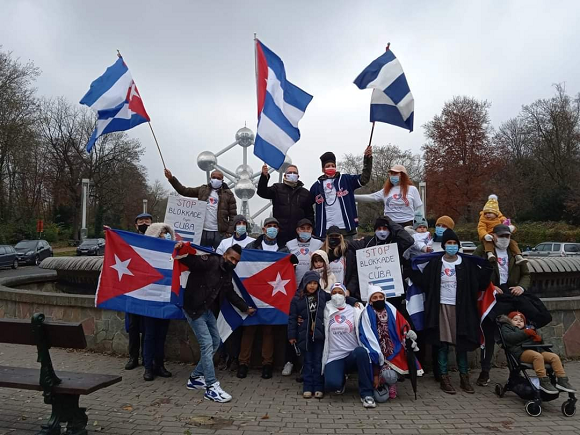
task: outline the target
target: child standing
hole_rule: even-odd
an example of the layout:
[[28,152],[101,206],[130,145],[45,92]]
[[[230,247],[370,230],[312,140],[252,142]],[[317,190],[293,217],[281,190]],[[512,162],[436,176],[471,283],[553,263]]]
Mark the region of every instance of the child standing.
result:
[[330,269],[328,256],[325,251],[321,250],[317,250],[313,252],[311,259],[311,265],[310,270],[314,271],[318,273],[320,277],[320,286],[325,292],[330,293],[332,287],[337,281],[335,276]]
[[[526,317],[520,312],[515,311],[508,314],[508,316],[502,315],[499,320],[502,325],[501,330],[509,352],[522,362],[532,364],[540,382],[540,389],[548,394],[558,394],[558,390],[572,393],[577,392],[570,384],[564,370],[559,356],[551,352],[544,351],[540,352],[529,349],[523,350],[522,345],[529,344],[543,344],[541,336],[534,329],[526,328]],[[545,368],[546,363],[551,365],[557,378],[557,382],[555,388],[551,383]]]
[[[511,223],[499,210],[498,198],[495,194],[489,195],[488,200],[480,213],[479,223],[477,228],[480,241],[483,243],[488,261],[496,261],[497,259],[494,253],[494,246],[492,233],[493,229],[496,225],[503,224],[508,225],[513,234],[517,229]],[[521,251],[516,241],[511,239],[508,249],[514,255],[516,264],[527,263],[527,260],[521,255]]]

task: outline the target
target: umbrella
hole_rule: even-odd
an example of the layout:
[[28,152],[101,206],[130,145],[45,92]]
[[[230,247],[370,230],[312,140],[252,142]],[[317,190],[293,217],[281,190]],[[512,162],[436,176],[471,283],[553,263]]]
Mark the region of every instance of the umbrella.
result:
[[413,347],[413,340],[407,338],[406,333],[410,330],[409,325],[405,324],[401,331],[405,338],[405,350],[408,367],[408,373],[415,396],[415,401],[417,398],[417,367],[415,353]]

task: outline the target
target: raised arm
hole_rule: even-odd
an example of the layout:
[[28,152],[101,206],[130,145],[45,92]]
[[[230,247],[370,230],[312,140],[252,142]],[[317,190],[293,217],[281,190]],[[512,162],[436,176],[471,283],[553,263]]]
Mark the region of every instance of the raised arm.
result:
[[276,191],[274,187],[268,187],[268,182],[270,178],[270,174],[268,172],[268,165],[263,165],[262,169],[262,173],[259,179],[257,191],[258,196],[265,199],[270,199],[270,200],[275,198]]
[[364,154],[363,163],[363,170],[360,178],[360,182],[361,186],[365,185],[370,181],[372,170],[372,147],[368,146],[365,150]]
[[200,187],[186,187],[181,184],[176,177],[172,175],[171,171],[165,168],[165,175],[168,180],[177,193],[183,196],[188,197],[193,197],[197,198],[199,194]]
[[355,201],[360,202],[383,202],[384,200],[384,193],[382,189],[378,191],[373,193],[367,194],[355,194]]

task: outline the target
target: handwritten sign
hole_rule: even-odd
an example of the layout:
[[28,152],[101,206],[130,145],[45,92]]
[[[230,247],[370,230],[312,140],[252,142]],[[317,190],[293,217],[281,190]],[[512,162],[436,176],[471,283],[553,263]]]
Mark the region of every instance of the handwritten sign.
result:
[[200,243],[203,227],[207,205],[206,201],[200,201],[195,198],[190,198],[184,197],[174,192],[169,194],[164,222],[172,226],[176,234],[183,240],[198,244]]
[[397,244],[393,243],[392,244],[380,245],[357,250],[356,253],[359,282],[361,297],[364,301],[368,301],[368,288],[369,284],[373,284],[382,288],[385,292],[387,297],[394,297],[403,295],[404,291],[398,249]]

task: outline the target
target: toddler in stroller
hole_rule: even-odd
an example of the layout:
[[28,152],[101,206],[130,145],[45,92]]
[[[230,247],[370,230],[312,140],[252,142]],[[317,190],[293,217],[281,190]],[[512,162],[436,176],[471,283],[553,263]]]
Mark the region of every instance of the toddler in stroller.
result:
[[[504,386],[496,384],[496,392],[501,398],[508,391],[512,391],[522,398],[529,400],[526,404],[525,409],[530,416],[539,416],[541,412],[541,401],[549,401],[558,397],[560,391],[569,393],[569,398],[562,406],[562,411],[565,416],[571,416],[575,414],[575,389],[571,386],[565,373],[560,358],[556,354],[549,352],[551,345],[543,343],[541,336],[532,328],[526,328],[526,318],[522,313],[514,311],[507,316],[503,315],[498,317],[496,321],[499,331],[500,344],[506,352],[506,357],[510,373],[508,383]],[[539,379],[539,385],[537,389],[525,370],[533,369]]]

